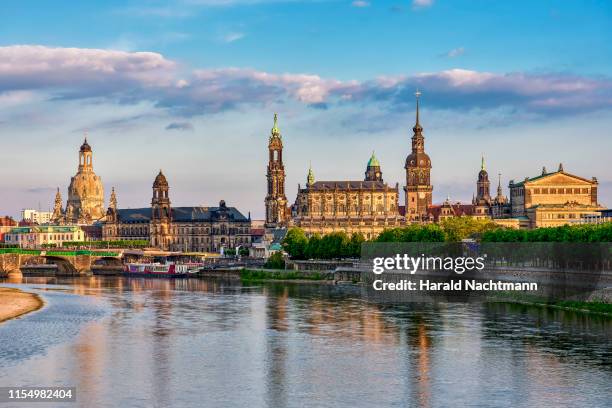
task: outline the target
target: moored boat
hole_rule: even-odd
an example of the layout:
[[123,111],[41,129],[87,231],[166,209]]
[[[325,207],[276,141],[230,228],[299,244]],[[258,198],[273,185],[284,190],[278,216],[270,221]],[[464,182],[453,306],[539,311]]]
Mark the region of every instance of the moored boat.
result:
[[159,263],[126,263],[123,275],[133,277],[174,277],[172,278],[181,277],[190,277],[196,273],[202,265],[198,263],[167,263],[163,264]]

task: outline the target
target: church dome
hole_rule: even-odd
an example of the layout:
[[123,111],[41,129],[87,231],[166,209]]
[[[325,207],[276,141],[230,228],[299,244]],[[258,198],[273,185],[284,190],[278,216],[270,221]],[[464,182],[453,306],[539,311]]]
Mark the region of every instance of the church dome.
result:
[[91,152],[92,150],[90,145],[88,144],[87,139],[86,137],[83,144],[82,144],[80,148],[80,152]]
[[378,160],[375,156],[374,152],[373,152],[367,164],[367,167],[380,167],[380,164]]
[[405,168],[413,167],[426,168],[431,168],[431,162],[430,158],[426,153],[422,152],[413,152],[406,158]]
[[168,187],[168,183],[166,177],[162,172],[161,169],[159,173],[156,177],[153,185],[154,189],[156,187]]

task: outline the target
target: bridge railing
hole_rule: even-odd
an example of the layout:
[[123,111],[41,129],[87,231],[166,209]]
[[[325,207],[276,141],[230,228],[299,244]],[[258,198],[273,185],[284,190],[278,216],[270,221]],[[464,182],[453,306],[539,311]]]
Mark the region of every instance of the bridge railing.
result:
[[56,250],[58,249],[50,250],[33,249],[11,248],[0,248],[0,254],[11,254],[32,255],[55,256],[74,256],[85,255],[103,257],[118,257],[122,254],[120,252],[108,251],[79,250]]

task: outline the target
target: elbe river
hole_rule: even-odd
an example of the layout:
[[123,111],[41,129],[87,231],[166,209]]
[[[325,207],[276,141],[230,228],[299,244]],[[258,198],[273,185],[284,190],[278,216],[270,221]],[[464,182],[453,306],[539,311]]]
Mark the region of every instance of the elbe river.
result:
[[[20,283],[0,282],[41,294],[47,304],[44,309],[0,325],[0,387],[53,386],[76,386],[78,402],[52,405],[71,407],[408,407],[610,407],[612,403],[612,319],[552,309],[497,303],[457,303],[390,305],[382,306],[365,301],[358,287],[334,285],[250,284],[229,281],[144,279],[109,277],[87,277],[79,278],[24,278]],[[25,407],[20,403],[1,406]]]

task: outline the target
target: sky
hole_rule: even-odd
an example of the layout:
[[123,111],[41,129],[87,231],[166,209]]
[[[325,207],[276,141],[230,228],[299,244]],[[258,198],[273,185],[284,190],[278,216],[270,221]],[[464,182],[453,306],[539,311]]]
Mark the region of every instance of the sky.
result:
[[107,200],[112,186],[116,188],[120,208],[150,205],[151,184],[161,168],[170,182],[172,205],[217,205],[221,199],[256,219],[263,219],[266,188],[267,142],[275,111],[283,137],[288,201],[294,202],[298,184],[304,185],[310,162],[317,180],[360,180],[373,150],[380,161],[386,183],[405,185],[404,161],[410,150],[417,87],[421,92],[421,122],[433,168],[434,203],[446,199],[471,201],[483,154],[494,190],[500,177],[506,195],[508,182],[540,174],[543,166],[554,172],[562,161],[565,171],[587,178],[598,177],[600,204],[612,206],[612,1],[559,1],[420,0],[387,1],[301,0],[39,1],[0,1],[0,215],[18,216],[21,208],[50,209],[58,186],[66,200],[67,187],[78,166],[78,150],[86,131],[94,153],[94,170],[103,179]]

